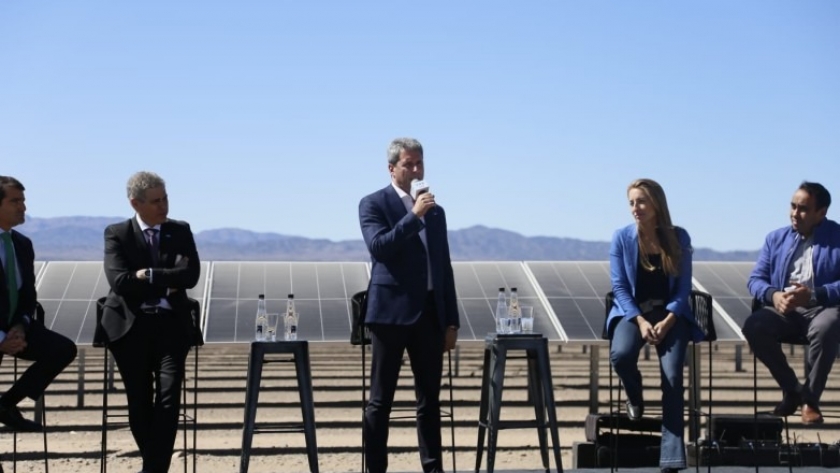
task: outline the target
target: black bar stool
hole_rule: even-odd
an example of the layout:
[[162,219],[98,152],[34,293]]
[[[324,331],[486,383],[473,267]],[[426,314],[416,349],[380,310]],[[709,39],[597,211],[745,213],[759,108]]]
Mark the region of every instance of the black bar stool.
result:
[[[187,394],[188,386],[186,364],[182,388],[182,395],[180,421],[183,434],[183,441],[184,459],[183,463],[184,473],[188,473],[188,461],[192,456],[192,473],[197,473],[197,429],[199,348],[204,345],[203,334],[201,327],[201,313],[200,304],[196,299],[188,298],[192,328],[190,335],[190,345],[193,352],[192,414],[190,415]],[[128,413],[109,413],[109,396],[113,383],[113,369],[111,369],[111,359],[108,348],[110,341],[107,334],[101,324],[101,320],[106,297],[102,297],[97,300],[96,313],[97,321],[92,346],[103,349],[103,374],[102,387],[103,391],[102,406],[102,428],[100,446],[100,473],[107,473],[107,449],[109,425],[114,423],[108,419],[123,418],[127,424]],[[192,448],[188,449],[188,436],[190,429],[192,436]]]
[[[319,473],[315,425],[313,394],[308,345],[308,341],[278,341],[276,342],[252,342],[248,370],[240,468],[240,473],[247,473],[249,465],[253,434],[258,433],[304,433],[309,465],[311,473]],[[263,424],[260,428],[256,428],[256,415],[263,365],[268,363],[294,361],[301,406],[303,425],[285,423]],[[293,360],[266,360],[265,355],[282,354],[292,355]]]
[[[522,334],[510,335],[488,334],[485,340],[485,345],[478,430],[477,450],[475,472],[479,473],[485,442],[485,431],[489,430],[487,445],[487,473],[494,472],[496,448],[499,430],[505,429],[537,427],[543,465],[548,473],[550,469],[546,430],[550,431],[557,472],[563,472],[552,379],[549,361],[547,339],[540,334]],[[520,350],[525,352],[528,364],[528,374],[529,392],[534,402],[535,420],[529,421],[518,420],[504,421],[500,420],[500,414],[506,362],[508,358],[508,351]],[[546,411],[549,418],[546,423]]]
[[[34,421],[40,421],[42,427],[44,451],[44,469],[45,473],[49,473],[47,432],[46,415],[45,416],[46,407],[44,401],[44,395],[36,402],[35,417]],[[12,455],[13,469],[13,473],[17,473],[17,431],[12,431],[13,435],[13,451]],[[34,315],[35,321],[44,325],[45,313],[41,304],[36,301],[36,311]],[[18,374],[18,357],[14,357],[14,379],[17,380]],[[2,465],[0,465],[0,473],[2,473]],[[40,413],[40,420],[38,418]]]

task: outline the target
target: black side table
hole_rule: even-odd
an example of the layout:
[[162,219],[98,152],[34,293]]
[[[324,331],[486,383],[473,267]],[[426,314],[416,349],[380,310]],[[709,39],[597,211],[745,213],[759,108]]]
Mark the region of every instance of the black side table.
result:
[[[253,433],[279,433],[304,432],[309,465],[311,473],[318,473],[317,445],[315,427],[313,394],[308,345],[308,341],[278,341],[276,342],[252,342],[251,347],[248,371],[240,469],[240,473],[247,473],[249,464]],[[295,425],[286,423],[272,424],[256,429],[255,422],[263,365],[274,361],[265,359],[266,354],[292,354],[295,366],[302,413],[303,425]]]
[[[479,473],[484,447],[485,431],[489,430],[487,446],[487,473],[492,473],[494,468],[496,448],[499,430],[515,428],[537,428],[543,465],[547,472],[550,472],[549,457],[547,442],[546,429],[550,431],[557,472],[562,472],[562,465],[552,380],[549,361],[547,339],[540,334],[520,334],[512,335],[488,334],[485,340],[485,344],[475,472]],[[510,350],[521,350],[525,352],[528,364],[529,392],[534,403],[535,413],[535,420],[527,421],[518,420],[500,421],[500,414],[506,361]],[[546,411],[548,419],[546,423]]]

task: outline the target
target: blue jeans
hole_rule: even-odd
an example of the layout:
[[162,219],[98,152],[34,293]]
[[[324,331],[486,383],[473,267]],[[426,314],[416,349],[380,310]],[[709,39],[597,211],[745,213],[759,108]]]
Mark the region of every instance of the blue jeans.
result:
[[[684,438],[684,397],[683,374],[687,346],[690,336],[691,328],[687,320],[678,316],[677,321],[668,332],[663,340],[655,347],[660,361],[662,400],[662,435],[660,451],[660,468],[686,468]],[[641,373],[638,368],[639,353],[645,344],[636,321],[622,318],[616,324],[612,334],[610,357],[613,366],[625,389],[629,403],[636,405],[643,405],[643,389]],[[643,316],[654,325],[668,314],[662,309],[655,309]]]

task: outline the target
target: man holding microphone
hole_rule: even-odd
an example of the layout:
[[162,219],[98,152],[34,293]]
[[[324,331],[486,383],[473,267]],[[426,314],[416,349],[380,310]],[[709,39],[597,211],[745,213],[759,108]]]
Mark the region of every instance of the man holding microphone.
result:
[[372,355],[370,401],[366,408],[364,425],[365,451],[369,473],[385,473],[387,469],[387,445],[389,419],[404,351],[408,352],[414,377],[417,400],[417,427],[421,462],[424,473],[442,473],[440,394],[443,352],[455,348],[459,319],[447,234],[446,220],[443,208],[436,205],[434,196],[422,181],[424,177],[424,160],[422,144],[411,138],[397,138],[388,147],[388,168],[391,178],[390,185],[363,198],[359,205],[359,218],[364,239],[371,256],[371,282],[367,298],[367,312],[363,316],[372,338]]

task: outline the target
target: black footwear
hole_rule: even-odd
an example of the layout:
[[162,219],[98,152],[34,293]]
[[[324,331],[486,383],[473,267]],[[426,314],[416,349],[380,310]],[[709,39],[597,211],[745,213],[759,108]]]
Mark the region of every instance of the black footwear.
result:
[[637,405],[633,405],[630,401],[626,401],[627,414],[629,419],[635,421],[640,420],[642,417],[644,412],[644,408],[643,404]]
[[784,417],[792,415],[798,410],[803,401],[801,393],[794,391],[796,392],[791,392],[785,393],[783,399],[773,410],[773,414],[777,416],[784,416]]
[[669,468],[663,468],[661,469],[661,473],[678,473],[680,470],[676,468],[672,468],[668,467]]
[[0,423],[4,424],[14,431],[21,432],[41,432],[43,429],[42,425],[36,422],[24,418],[19,410],[16,406],[8,407],[4,406],[0,406]]

